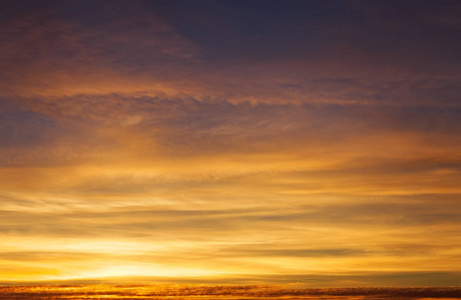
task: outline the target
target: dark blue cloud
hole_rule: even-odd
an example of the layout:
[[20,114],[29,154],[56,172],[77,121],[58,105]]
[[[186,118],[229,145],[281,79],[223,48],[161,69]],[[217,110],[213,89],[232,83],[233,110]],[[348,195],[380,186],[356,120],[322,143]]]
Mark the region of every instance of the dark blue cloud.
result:
[[155,11],[170,23],[184,36],[198,44],[205,49],[209,59],[224,60],[242,59],[247,60],[283,60],[296,58],[306,60],[329,60],[339,63],[351,62],[376,65],[391,64],[403,64],[413,68],[424,69],[434,69],[441,64],[448,68],[453,61],[459,64],[461,43],[455,38],[460,26],[442,22],[444,18],[453,18],[460,9],[460,4],[453,1],[436,2],[432,1],[298,1],[184,1],[180,3],[168,1],[153,1],[152,5]]

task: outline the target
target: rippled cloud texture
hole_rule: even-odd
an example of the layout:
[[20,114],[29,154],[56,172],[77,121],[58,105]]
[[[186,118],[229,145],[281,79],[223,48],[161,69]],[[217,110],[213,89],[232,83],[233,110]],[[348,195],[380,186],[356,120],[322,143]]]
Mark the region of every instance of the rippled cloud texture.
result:
[[457,285],[461,278],[461,80],[460,1],[41,1],[3,1],[0,26],[0,280],[9,282],[140,276],[190,281],[257,283],[303,283],[314,286],[413,285]]

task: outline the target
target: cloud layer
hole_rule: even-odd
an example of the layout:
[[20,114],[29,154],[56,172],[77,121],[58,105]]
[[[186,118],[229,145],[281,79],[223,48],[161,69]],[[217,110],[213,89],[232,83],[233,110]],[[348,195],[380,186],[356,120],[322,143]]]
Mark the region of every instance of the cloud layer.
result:
[[460,232],[461,130],[459,34],[460,24],[455,17],[461,6],[451,1],[364,2],[234,1],[209,2],[119,1],[114,2],[72,1],[25,1],[20,4],[6,0],[0,20],[0,206],[0,279],[21,281],[54,280],[116,276],[163,276],[187,281],[201,276],[210,280],[251,281],[260,276],[264,282],[306,282],[326,286],[358,284],[375,285],[382,279],[389,285],[419,285],[440,273],[440,285],[451,285],[459,277],[461,253]]

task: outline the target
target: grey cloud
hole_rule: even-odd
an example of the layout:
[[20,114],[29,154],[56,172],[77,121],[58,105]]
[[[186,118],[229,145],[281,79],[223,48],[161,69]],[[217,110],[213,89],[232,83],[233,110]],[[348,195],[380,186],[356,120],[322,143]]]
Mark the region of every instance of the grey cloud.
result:
[[10,102],[0,98],[0,136],[1,144],[0,148],[19,147],[29,147],[48,142],[53,141],[58,132],[58,125],[56,121],[45,115],[29,110],[20,107]]
[[[247,103],[233,104],[226,102],[208,102],[188,97],[183,98],[135,97],[115,94],[102,96],[82,95],[59,99],[42,99],[20,100],[24,108],[4,111],[9,115],[2,120],[3,128],[0,132],[7,143],[26,144],[41,138],[48,143],[42,143],[43,147],[54,147],[51,137],[65,139],[72,153],[92,149],[121,149],[126,144],[114,138],[119,133],[134,137],[143,143],[143,155],[147,158],[155,153],[170,156],[180,156],[224,153],[269,152],[273,150],[288,151],[294,141],[305,148],[306,153],[322,151],[322,147],[350,139],[365,134],[380,134],[384,132],[402,132],[428,135],[427,142],[440,148],[459,147],[461,141],[457,138],[461,119],[459,109],[423,107],[362,106],[358,105],[344,106],[335,104],[329,105],[251,105]],[[350,169],[349,172],[385,172],[401,171],[410,172],[441,168],[458,169],[456,159],[435,157],[418,160],[381,161],[371,158],[368,163],[366,159],[350,163],[362,165],[366,162],[370,165]],[[437,134],[447,137],[442,145],[439,140],[433,140]],[[113,132],[113,136],[104,136],[104,130]],[[24,162],[32,155],[23,153]],[[335,170],[336,174],[348,172]],[[41,151],[37,148],[26,151]],[[75,153],[77,162],[79,153]]]
[[[36,100],[31,108],[50,115],[62,122],[85,123],[89,122],[95,126],[119,127],[125,123],[131,130],[142,131],[146,139],[155,139],[158,144],[164,148],[168,148],[170,153],[198,150],[204,151],[240,147],[246,144],[264,147],[266,143],[277,138],[279,144],[287,143],[291,139],[303,139],[306,143],[333,138],[338,139],[360,134],[386,131],[402,131],[420,133],[433,133],[456,134],[460,127],[460,113],[459,109],[425,107],[366,106],[356,105],[345,106],[337,105],[269,105],[231,104],[224,101],[218,102],[209,102],[191,98],[167,98],[133,97],[115,94],[103,96],[80,95],[71,98],[57,99],[50,104]],[[139,118],[133,123],[129,122],[129,116]],[[457,140],[454,136],[453,142],[456,146]],[[35,103],[42,103],[41,107]]]
[[314,249],[310,248],[304,249],[281,248],[277,249],[265,248],[265,245],[247,245],[246,247],[236,248],[225,248],[217,253],[227,257],[312,257],[314,258],[331,257],[365,256],[372,253],[359,249],[345,248],[324,248]]
[[103,66],[108,64],[112,67],[134,68],[141,69],[147,64],[158,63],[170,57],[177,59],[183,56],[189,56],[188,52],[181,54],[188,47],[187,43],[173,32],[154,15],[145,13],[136,5],[125,4],[113,6],[101,3],[80,3],[45,1],[42,6],[24,11],[23,15],[4,21],[3,28],[4,55],[9,55],[5,58],[15,61],[25,68],[29,64],[44,67],[48,66],[58,70],[64,67],[75,66],[84,67],[81,63],[91,63],[93,68],[97,65]]
[[[364,103],[401,105],[458,106],[459,79],[454,69],[459,62],[459,43],[452,39],[453,34],[436,21],[437,26],[428,26],[425,22],[433,20],[453,19],[453,11],[459,10],[458,4],[418,6],[418,11],[404,9],[409,18],[403,16],[400,6],[395,3],[367,5],[286,2],[261,5],[267,9],[262,11],[244,3],[213,3],[208,6],[186,3],[172,7],[167,3],[138,1],[134,3],[121,1],[109,6],[105,1],[96,3],[84,1],[80,3],[44,1],[41,6],[30,4],[22,7],[22,14],[3,20],[3,69],[8,71],[3,90],[20,89],[29,84],[54,88],[56,79],[60,82],[75,71],[78,75],[76,81],[83,87],[89,84],[83,78],[94,76],[103,86],[108,83],[100,78],[110,75],[132,78],[143,78],[149,82],[180,82],[176,88],[179,92],[190,93],[191,86],[196,86],[212,99],[224,95],[236,99],[249,97],[261,102],[271,102],[264,98],[277,98],[282,102],[321,102],[326,100],[341,103],[353,101]],[[216,52],[214,37],[232,44],[227,51]],[[57,76],[48,80],[37,75],[45,69]],[[235,49],[242,58],[232,60],[227,57]],[[232,38],[248,40],[242,45],[232,42]],[[288,48],[300,55],[289,53],[288,63],[284,53]],[[297,88],[294,94],[284,91],[288,86]],[[223,33],[219,29],[232,33],[230,37],[223,39]],[[205,20],[219,26],[202,26]],[[265,52],[258,48],[270,41],[271,47],[263,46]],[[248,49],[236,50],[244,45],[254,45]],[[248,29],[235,31],[238,27],[250,25]],[[322,16],[321,13],[329,10],[337,12]],[[265,21],[264,26],[255,22],[260,18]],[[284,43],[274,43],[274,39],[283,39]],[[296,65],[301,65],[306,71],[299,71]],[[187,14],[177,14],[186,8]],[[250,28],[261,28],[254,33]],[[295,67],[289,64],[295,58]],[[294,8],[298,17],[293,18]],[[375,11],[383,10],[383,16]],[[267,31],[272,25],[275,31]]]

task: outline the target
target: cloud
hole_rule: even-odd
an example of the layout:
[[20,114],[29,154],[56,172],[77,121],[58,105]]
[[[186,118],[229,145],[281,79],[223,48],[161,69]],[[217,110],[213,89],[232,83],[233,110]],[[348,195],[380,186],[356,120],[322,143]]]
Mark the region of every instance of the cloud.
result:
[[[406,18],[391,17],[396,10],[395,5],[388,5],[297,3],[263,5],[265,10],[241,3],[223,3],[210,5],[184,4],[173,8],[165,3],[152,3],[141,1],[134,3],[119,1],[117,5],[61,2],[46,1],[40,6],[28,4],[3,20],[2,66],[8,76],[3,79],[2,95],[7,96],[62,98],[78,95],[138,94],[152,96],[187,96],[203,101],[225,100],[234,103],[312,103],[418,105],[457,106],[459,78],[454,71],[458,60],[456,48],[461,46],[451,38],[449,30],[437,20],[450,16],[458,9],[458,5],[420,6],[418,10],[404,10],[411,16]],[[320,18],[322,11],[331,10],[336,11]],[[428,26],[429,19],[438,26]],[[297,9],[296,18],[290,9]],[[215,26],[204,26],[207,21]]]
[[[400,274],[417,274],[406,282],[412,284],[424,282],[433,274],[448,274],[447,283],[458,275],[459,241],[460,147],[461,111],[459,105],[458,42],[453,41],[459,26],[455,19],[458,4],[368,3],[357,1],[345,3],[260,2],[180,3],[141,1],[91,2],[45,1],[40,4],[26,2],[19,4],[8,2],[0,19],[0,142],[0,237],[3,249],[0,257],[9,270],[1,276],[36,280],[114,275],[114,266],[120,266],[119,276],[160,273],[169,277],[195,273],[212,277],[236,274],[234,280],[258,280],[254,274],[269,274],[262,281],[286,282],[275,274],[322,284],[334,278],[345,284],[364,282],[399,282]],[[351,275],[351,279],[330,275],[332,269]],[[49,258],[56,258],[56,266],[49,268]]]

